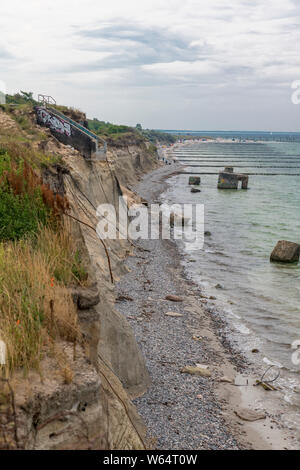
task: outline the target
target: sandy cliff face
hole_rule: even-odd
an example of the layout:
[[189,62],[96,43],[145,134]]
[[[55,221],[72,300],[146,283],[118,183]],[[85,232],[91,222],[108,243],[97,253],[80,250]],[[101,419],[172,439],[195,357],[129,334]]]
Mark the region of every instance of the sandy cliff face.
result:
[[[137,177],[137,172],[141,170],[141,165],[135,169],[132,156],[128,154],[125,156],[115,155],[114,160],[121,158],[124,164],[111,162],[87,162],[82,158],[74,157],[66,158],[64,163],[70,172],[64,176],[66,194],[72,208],[72,215],[86,224],[80,223],[77,227],[85,248],[90,267],[89,277],[98,287],[101,302],[93,308],[93,315],[80,314],[81,322],[86,333],[90,338],[90,358],[95,365],[99,360],[110,366],[131,396],[136,396],[144,392],[149,382],[148,374],[145,368],[144,361],[137,347],[135,339],[127,321],[113,308],[114,298],[114,289],[111,281],[106,252],[97,235],[88,225],[95,227],[99,221],[96,216],[96,209],[101,203],[112,204],[118,209],[119,198],[122,194],[120,184],[128,179],[132,180]],[[131,250],[131,246],[127,240],[106,240],[105,242],[109,255],[113,276],[115,280],[125,272],[124,260]],[[94,338],[97,330],[98,338]],[[147,159],[146,153],[143,158]]]
[[19,447],[29,449],[144,449],[146,429],[130,399],[145,393],[150,381],[142,355],[137,345],[132,329],[124,317],[114,308],[115,294],[108,262],[108,253],[113,277],[115,281],[127,271],[123,260],[131,253],[132,245],[126,240],[107,240],[103,246],[94,230],[97,224],[96,210],[100,203],[108,203],[118,207],[122,188],[135,183],[141,174],[158,165],[155,157],[143,142],[130,141],[109,147],[108,161],[98,162],[86,161],[78,152],[58,144],[63,164],[44,171],[43,178],[55,191],[65,192],[71,207],[70,214],[72,218],[66,218],[71,225],[72,236],[80,241],[85,262],[88,267],[89,285],[74,292],[74,300],[77,304],[80,326],[84,339],[84,347],[78,345],[75,351],[70,351],[70,346],[66,344],[59,345],[72,369],[72,380],[62,380],[54,360],[48,357],[42,363],[42,376],[32,372],[25,382],[23,377],[15,377],[14,386],[17,411],[15,419],[12,412],[8,419],[12,439],[17,422]]

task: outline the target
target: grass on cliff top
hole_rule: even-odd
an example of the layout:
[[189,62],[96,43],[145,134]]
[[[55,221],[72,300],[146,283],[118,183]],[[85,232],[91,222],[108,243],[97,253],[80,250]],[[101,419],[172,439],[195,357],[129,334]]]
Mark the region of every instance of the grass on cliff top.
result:
[[68,285],[79,282],[78,273],[83,272],[78,259],[78,252],[74,246],[67,229],[55,231],[44,226],[34,237],[16,242],[0,243],[0,338],[6,344],[7,354],[5,369],[7,375],[18,369],[22,368],[25,372],[32,368],[39,369],[40,362],[44,354],[51,351],[51,346],[57,338],[75,342],[80,337],[77,321],[77,314]]
[[16,106],[11,104],[5,104],[0,105],[0,109],[6,113],[10,118],[14,120],[17,126],[13,129],[0,129],[0,135],[2,136],[13,137],[18,140],[24,141],[30,143],[30,142],[43,140],[47,138],[47,134],[46,131],[37,127],[35,121],[35,115],[34,106],[30,103],[26,104],[21,104]]
[[9,105],[0,105],[0,109],[6,113],[8,117],[15,121],[15,126],[10,125],[10,121],[8,121],[7,126],[0,124],[0,161],[3,154],[9,154],[10,158],[15,162],[22,161],[26,162],[34,168],[48,167],[56,164],[61,163],[61,156],[39,150],[39,143],[50,138],[47,132],[37,127],[34,121],[34,110],[30,104],[21,105],[17,107],[12,107]]
[[105,137],[106,136],[121,135],[119,134],[129,133],[133,132],[133,128],[130,127],[125,125],[118,125],[110,123],[111,122],[99,121],[98,119],[94,118],[93,120],[89,119],[88,122],[88,126],[91,131],[97,134]]
[[27,162],[33,169],[46,168],[57,164],[61,164],[61,156],[52,154],[48,154],[37,149],[32,146],[30,142],[25,139],[5,135],[5,137],[0,135],[0,162],[5,157],[3,156],[8,155],[12,162],[18,163],[23,162]]
[[62,196],[54,195],[50,188],[43,184],[40,177],[28,164],[19,158],[13,159],[10,154],[4,153],[0,157],[0,338],[7,346],[7,361],[4,367],[7,375],[20,367],[27,371],[31,368],[38,368],[43,354],[54,342],[57,337],[74,342],[79,335],[77,325],[77,315],[68,286],[82,283],[87,279],[87,274],[82,264],[80,254],[73,242],[68,229],[62,222],[62,218],[58,209],[64,209],[68,203]]

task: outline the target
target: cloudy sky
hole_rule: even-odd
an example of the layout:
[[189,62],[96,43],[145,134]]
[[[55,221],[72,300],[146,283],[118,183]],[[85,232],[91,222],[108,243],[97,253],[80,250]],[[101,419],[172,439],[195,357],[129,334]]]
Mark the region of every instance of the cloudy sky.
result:
[[144,127],[173,129],[230,130],[275,130],[300,131],[300,106],[291,103],[292,82],[300,79],[300,0],[159,0],[42,0],[10,0],[1,4],[0,29],[0,82],[4,81],[9,92],[23,90],[52,95],[58,103],[70,105],[86,111],[88,116],[118,123],[134,125],[139,121]]

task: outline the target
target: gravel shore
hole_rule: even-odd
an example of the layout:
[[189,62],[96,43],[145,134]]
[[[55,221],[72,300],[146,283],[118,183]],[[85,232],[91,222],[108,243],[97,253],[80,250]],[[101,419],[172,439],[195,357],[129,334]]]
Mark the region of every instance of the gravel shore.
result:
[[[198,316],[184,310],[188,305],[188,296],[197,302],[196,288],[182,277],[179,254],[175,242],[164,240],[145,240],[138,242],[140,248],[134,257],[129,258],[127,264],[131,272],[122,278],[117,287],[118,294],[133,298],[118,303],[118,308],[127,318],[134,330],[138,342],[143,352],[152,381],[152,385],[144,396],[136,400],[135,403],[148,428],[149,436],[154,440],[156,449],[238,449],[239,445],[228,429],[220,412],[220,405],[214,396],[214,379],[180,373],[182,367],[198,363],[211,365],[216,362],[215,351],[211,350],[207,342],[193,339],[193,335],[202,334]],[[156,200],[164,185],[164,178],[171,172],[169,167],[160,169],[146,176],[137,189],[138,193],[150,202]],[[183,302],[175,302],[164,300],[170,294],[183,297]],[[171,311],[181,313],[183,317],[171,317],[164,314]]]
[[[284,448],[287,439],[274,429],[274,416],[269,415],[266,420],[255,423],[243,423],[235,417],[235,410],[241,402],[239,387],[221,383],[221,392],[226,392],[220,394],[220,378],[225,375],[233,378],[246,366],[241,356],[231,348],[222,332],[224,330],[222,320],[210,310],[197,285],[185,278],[181,263],[181,256],[175,242],[167,240],[142,240],[134,243],[138,246],[133,256],[128,258],[126,263],[130,271],[116,285],[118,299],[117,308],[129,321],[145,358],[152,382],[146,394],[133,401],[148,428],[148,436],[155,449],[178,450],[266,448]],[[134,190],[150,203],[159,202],[159,197],[166,187],[168,177],[182,170],[182,166],[174,165],[160,168],[146,175]],[[207,365],[212,375],[208,378],[180,372],[184,366]],[[265,400],[262,392],[255,388],[256,395],[251,396],[255,387],[248,387],[243,401],[249,409],[254,401]],[[165,299],[169,294],[181,297],[182,302],[173,302]],[[176,312],[182,316],[167,316],[167,312]],[[231,407],[227,406],[231,400]]]

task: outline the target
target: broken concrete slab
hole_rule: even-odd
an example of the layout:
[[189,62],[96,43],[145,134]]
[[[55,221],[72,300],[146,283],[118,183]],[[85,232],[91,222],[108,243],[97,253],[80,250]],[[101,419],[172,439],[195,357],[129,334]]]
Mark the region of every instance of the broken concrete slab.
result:
[[196,176],[190,176],[189,179],[189,185],[200,185],[201,179],[200,177]]
[[239,181],[243,182],[242,183],[241,189],[248,189],[248,175],[234,173],[232,167],[226,167],[223,171],[219,173],[218,188],[219,189],[232,189],[237,190]]

